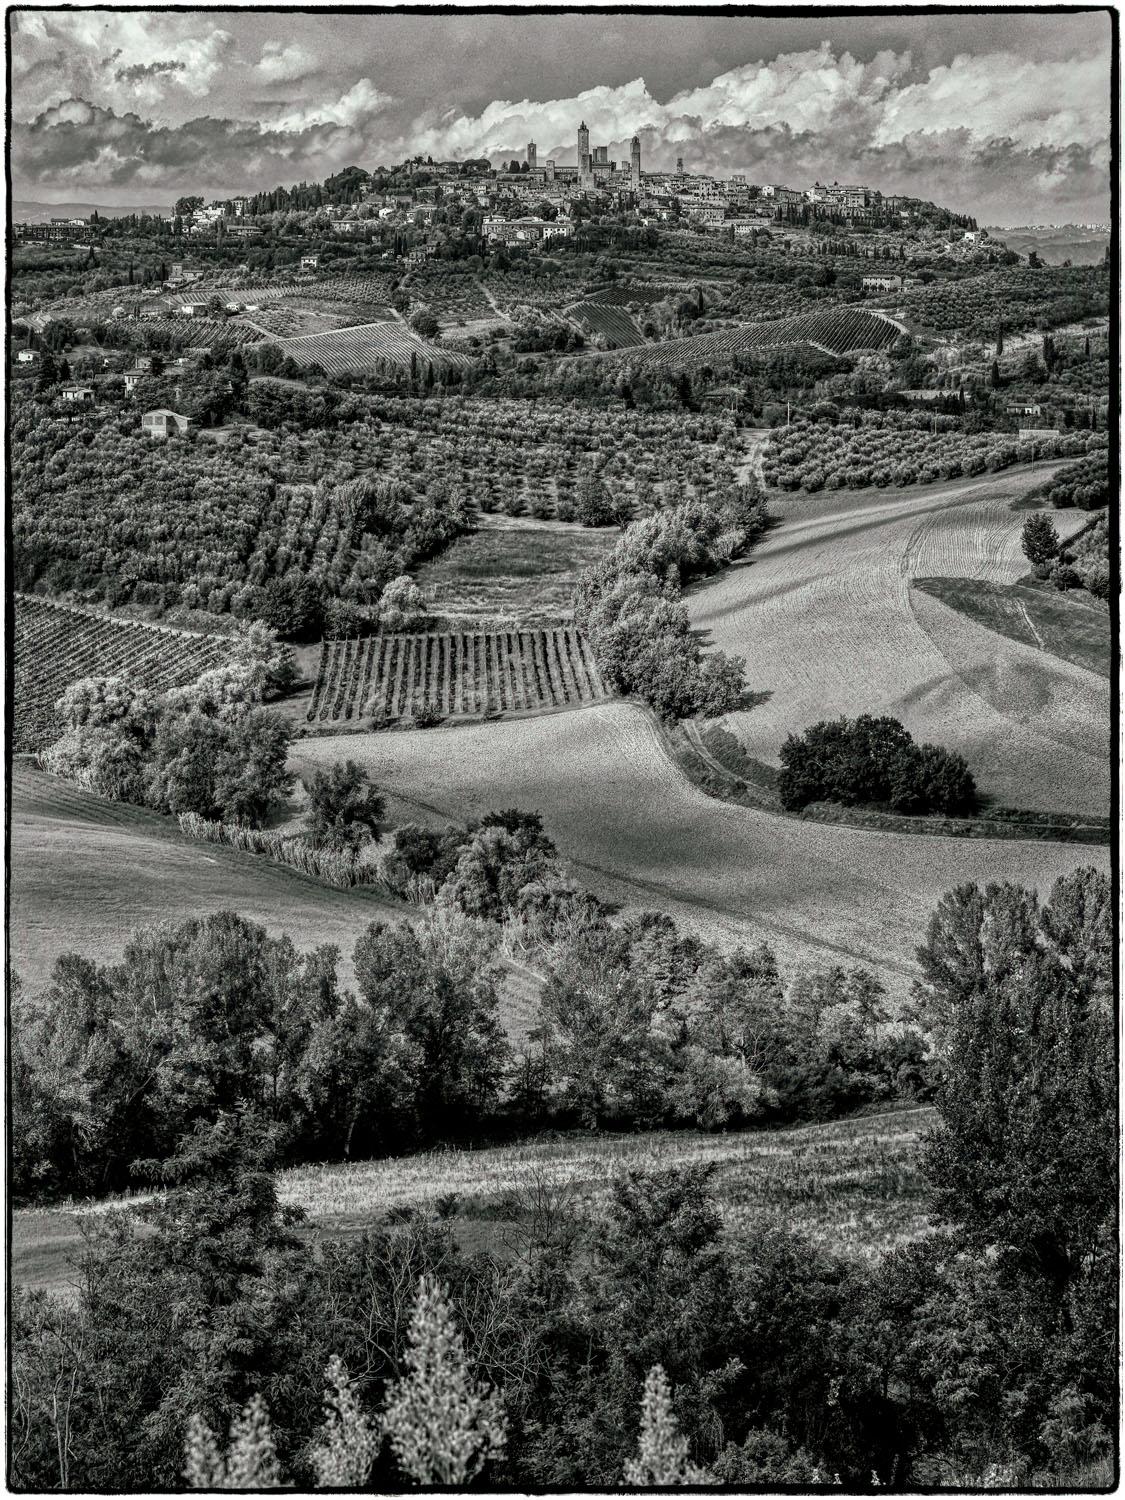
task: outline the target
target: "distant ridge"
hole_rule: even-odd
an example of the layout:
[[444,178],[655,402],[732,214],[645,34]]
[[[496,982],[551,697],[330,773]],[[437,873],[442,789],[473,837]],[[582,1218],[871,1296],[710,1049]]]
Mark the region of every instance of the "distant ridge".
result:
[[102,218],[122,217],[132,213],[168,215],[171,211],[171,204],[111,206],[82,202],[42,203],[31,200],[12,200],[12,218],[15,223],[45,223],[54,218],[88,218],[96,210]]

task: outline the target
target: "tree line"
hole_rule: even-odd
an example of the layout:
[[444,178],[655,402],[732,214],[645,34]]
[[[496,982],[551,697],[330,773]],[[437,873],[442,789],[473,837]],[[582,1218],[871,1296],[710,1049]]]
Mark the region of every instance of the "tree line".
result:
[[[942,897],[920,950],[916,1006],[932,1050],[938,1122],[922,1158],[931,1222],[926,1234],[861,1264],[774,1221],[724,1226],[719,1186],[706,1169],[634,1171],[614,1180],[603,1200],[584,1206],[566,1186],[513,1190],[503,1210],[512,1229],[502,1254],[463,1248],[454,1233],[456,1202],[381,1216],[357,1239],[311,1238],[299,1211],[279,1204],[277,1127],[259,1101],[200,1115],[138,1169],[157,1191],[148,1207],[96,1221],[79,1258],[75,1301],[18,1291],[12,1306],[11,1480],[25,1489],[148,1490],[272,1478],[303,1487],[341,1482],[380,1489],[445,1481],[519,1490],[661,1484],[796,1485],[1101,1488],[1109,1483],[1115,1425],[1116,1181],[1112,902],[1108,879],[1085,869],[1059,880],[1046,901],[1014,885],[962,886]],[[217,1021],[225,994],[252,995],[216,951],[197,988]],[[154,1058],[155,1095],[182,1099],[196,1072],[164,1078]],[[238,918],[213,928],[230,950]],[[315,989],[316,955],[299,981]],[[182,1019],[185,1033],[201,1014],[194,1002]],[[215,1058],[203,1039],[204,1077]]]

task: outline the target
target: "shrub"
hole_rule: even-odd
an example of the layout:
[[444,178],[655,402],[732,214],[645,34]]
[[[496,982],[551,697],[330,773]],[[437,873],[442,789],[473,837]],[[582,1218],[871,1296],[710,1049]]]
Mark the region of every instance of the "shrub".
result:
[[781,750],[782,769],[777,787],[783,806],[794,811],[821,799],[848,805],[886,804],[896,811],[913,814],[936,812],[952,815],[972,812],[976,805],[975,782],[962,756],[933,745],[918,746],[903,725],[894,718],[863,715],[853,721],[844,718],[816,723],[799,736],[789,736]]

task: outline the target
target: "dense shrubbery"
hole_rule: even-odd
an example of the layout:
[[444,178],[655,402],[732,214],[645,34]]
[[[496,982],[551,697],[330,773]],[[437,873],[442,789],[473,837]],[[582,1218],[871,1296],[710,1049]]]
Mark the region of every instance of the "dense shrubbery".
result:
[[[788,427],[773,430],[763,460],[765,482],[785,490],[901,486],[993,472],[1026,460],[1028,453],[1020,448],[1012,434],[964,432],[956,417],[936,417],[926,414],[908,414],[870,411],[856,414],[854,424],[800,417]],[[1038,456],[1073,456],[1106,446],[1105,435],[1063,434],[1041,440]]]
[[46,769],[112,799],[143,804],[163,812],[184,813],[257,825],[292,782],[286,768],[289,726],[259,705],[292,679],[291,654],[260,624],[253,624],[233,637],[229,660],[186,685],[157,696],[122,677],[86,678],[69,686],[56,707],[65,731],[39,758]]
[[973,812],[977,801],[975,782],[962,756],[933,745],[917,745],[902,723],[893,718],[864,715],[851,722],[845,718],[817,723],[798,736],[789,735],[782,747],[778,790],[783,806],[794,811],[822,799],[848,805],[867,804],[886,805],[897,812],[909,814],[941,813],[953,816]]
[[1109,312],[1110,281],[1108,267],[1053,267],[1023,268],[1008,267],[956,280],[949,279],[906,291],[902,300],[908,318],[920,325],[986,338],[995,332],[998,318],[1007,329],[1034,327],[1051,328],[1092,316],[1105,315]]
[[1053,521],[1046,513],[1038,512],[1028,517],[1022,532],[1022,548],[1038,578],[1048,579],[1059,589],[1083,588],[1099,599],[1109,600],[1112,580],[1112,571],[1109,548],[1109,514],[1100,516],[1066,546],[1062,545]]
[[689,625],[687,611],[680,599],[681,584],[710,573],[749,548],[765,529],[768,515],[755,485],[722,491],[713,505],[688,501],[630,525],[609,556],[581,577],[575,601],[575,621],[586,630],[604,680],[618,691],[640,696],[663,717],[713,716],[735,707],[744,689],[744,663],[719,651],[704,657]]
[[[278,1121],[323,1102],[338,1136],[388,1101],[388,1067],[404,1109],[459,1107],[491,1086],[488,988],[473,923],[408,936],[373,928],[356,953],[362,1003],[338,996],[327,951],[303,957],[228,915],[134,942],[124,964],[108,972],[68,959],[28,1033],[21,1004],[12,1059],[16,1164],[47,1147],[113,1172],[137,1150],[159,1153],[143,1171],[162,1186],[140,1234],[125,1216],[95,1220],[68,1302],[19,1291],[12,1303],[12,1479],[18,1488],[150,1491],[178,1487],[185,1467],[213,1481],[222,1468],[209,1436],[259,1396],[225,1473],[382,1490],[475,1473],[492,1489],[620,1488],[621,1482],[813,1485],[837,1475],[846,1486],[1096,1488],[1107,1482],[1115,1423],[1116,1179],[1112,897],[1107,878],[1083,869],[1057,883],[1048,903],[1014,886],[962,887],[941,900],[922,950],[918,1001],[937,1065],[939,1123],[926,1158],[935,1232],[859,1265],[774,1223],[725,1224],[704,1169],[630,1172],[593,1206],[543,1181],[503,1202],[516,1228],[502,1256],[460,1249],[444,1202],[433,1215],[390,1213],[355,1240],[299,1239],[274,1187]],[[48,1089],[40,1107],[54,1135],[34,1137],[26,1103],[53,1063],[74,1083],[67,1099]],[[370,1011],[358,1055],[338,1014],[349,1007]],[[451,1027],[450,993],[481,1002],[472,1025]],[[665,950],[655,971],[677,979],[676,952]],[[757,1046],[753,1021],[737,1044]]]
[[1108,451],[1103,447],[1098,451],[1091,452],[1084,458],[1059,470],[1046,485],[1031,492],[1033,496],[1044,496],[1049,504],[1056,508],[1078,507],[1087,510],[1099,509],[1109,503],[1110,495],[1108,464]]

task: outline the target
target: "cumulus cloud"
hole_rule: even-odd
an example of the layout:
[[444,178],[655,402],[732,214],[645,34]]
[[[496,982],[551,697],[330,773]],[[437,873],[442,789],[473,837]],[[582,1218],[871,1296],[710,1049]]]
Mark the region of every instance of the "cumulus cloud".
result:
[[318,59],[309,50],[296,43],[285,45],[279,42],[267,43],[254,70],[264,83],[295,82],[307,77],[318,67]]
[[355,85],[334,102],[318,102],[292,109],[281,111],[270,123],[272,130],[298,132],[311,126],[327,124],[350,128],[362,126],[392,102],[391,96],[380,92],[368,78],[360,78]]
[[540,159],[574,162],[576,126],[584,117],[593,141],[623,159],[634,131],[640,135],[646,167],[669,167],[681,153],[692,170],[800,185],[833,178],[869,181],[891,192],[931,197],[984,219],[1105,215],[1108,207],[1109,135],[1108,61],[1101,56],[1026,58],[999,49],[926,69],[909,51],[882,51],[866,59],[827,44],[739,65],[660,101],[641,77],[548,100],[494,100],[476,113],[452,107],[416,111],[365,76],[326,97],[310,88],[294,102],[271,102],[270,88],[326,66],[298,43],[270,43],[240,72],[265,86],[261,105],[240,96],[235,119],[202,115],[178,125],[151,118],[169,87],[199,99],[231,57],[231,37],[219,27],[192,36],[183,17],[87,12],[66,15],[65,35],[75,43],[60,62],[61,19],[51,14],[20,15],[19,32],[34,39],[32,64],[21,46],[13,49],[14,75],[37,101],[31,117],[13,121],[13,169],[26,183],[66,186],[166,185],[170,197],[206,183],[215,190],[325,175],[353,162],[368,166],[427,152],[437,159],[476,156],[505,160],[536,140]]

